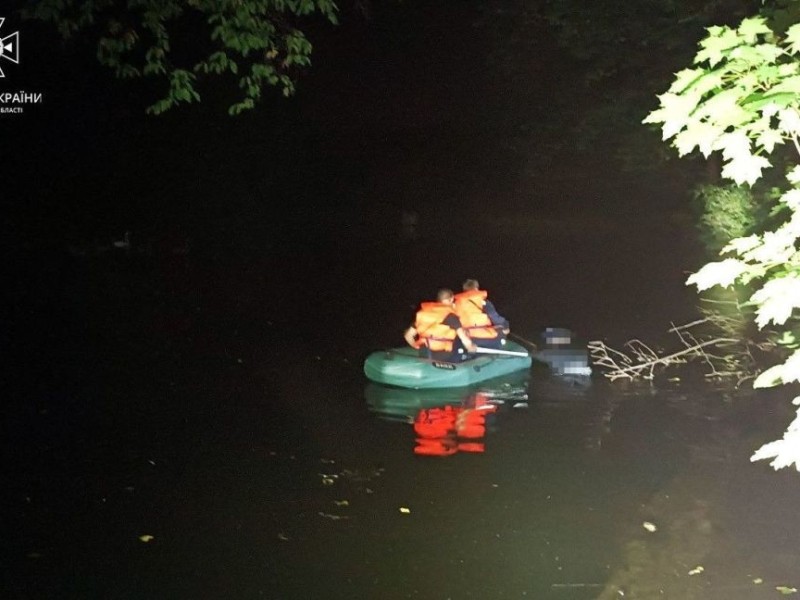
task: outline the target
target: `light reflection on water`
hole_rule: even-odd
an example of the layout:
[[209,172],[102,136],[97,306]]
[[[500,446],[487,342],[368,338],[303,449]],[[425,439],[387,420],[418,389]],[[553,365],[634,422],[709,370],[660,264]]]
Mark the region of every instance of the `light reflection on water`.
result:
[[412,425],[415,436],[413,450],[416,455],[441,457],[452,456],[460,452],[481,454],[486,451],[486,434],[496,430],[498,421],[508,408],[519,410],[528,408],[528,373],[519,373],[466,388],[427,390],[417,390],[391,387],[370,383],[364,393],[369,409],[385,420],[398,421]]

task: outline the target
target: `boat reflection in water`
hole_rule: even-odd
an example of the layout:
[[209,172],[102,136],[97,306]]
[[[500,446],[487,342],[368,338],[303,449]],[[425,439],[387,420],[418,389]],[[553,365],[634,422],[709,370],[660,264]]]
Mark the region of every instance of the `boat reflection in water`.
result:
[[460,406],[449,405],[419,410],[414,421],[414,429],[417,436],[414,450],[415,454],[434,456],[448,456],[460,451],[467,452],[481,453],[485,451],[484,437],[486,432],[486,417],[497,410],[497,405],[489,402],[481,392],[477,392],[469,398],[469,404]]
[[527,407],[527,393],[528,373],[518,373],[473,387],[430,390],[418,390],[389,387],[371,383],[365,389],[366,400],[371,411],[377,413],[380,418],[412,424],[416,437],[415,454],[429,456],[450,456],[459,452],[480,453],[485,452],[485,439],[487,431],[492,425],[499,407],[505,405],[515,408]]

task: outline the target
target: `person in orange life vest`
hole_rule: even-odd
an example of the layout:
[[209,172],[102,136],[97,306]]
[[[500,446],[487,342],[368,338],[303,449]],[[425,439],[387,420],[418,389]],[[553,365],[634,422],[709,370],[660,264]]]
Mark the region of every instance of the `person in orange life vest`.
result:
[[494,306],[487,298],[487,291],[480,290],[478,280],[468,279],[462,284],[463,291],[455,296],[455,309],[461,324],[468,334],[478,346],[489,348],[501,348],[505,343],[505,337],[509,332],[509,322],[499,314]]
[[448,289],[440,289],[437,294],[437,302],[423,302],[416,316],[415,323],[404,332],[404,339],[411,347],[420,349],[422,355],[437,360],[451,362],[458,362],[466,358],[465,350],[473,353],[477,348],[468,334],[464,329],[454,310],[454,296],[452,291]]

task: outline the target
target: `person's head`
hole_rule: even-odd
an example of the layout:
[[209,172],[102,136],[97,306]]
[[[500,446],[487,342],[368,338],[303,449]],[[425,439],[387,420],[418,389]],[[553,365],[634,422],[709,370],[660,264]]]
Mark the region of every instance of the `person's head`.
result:
[[437,296],[437,301],[440,303],[450,304],[454,302],[454,294],[452,290],[446,288],[438,289]]
[[479,282],[474,279],[466,279],[462,285],[463,291],[478,290],[479,288]]

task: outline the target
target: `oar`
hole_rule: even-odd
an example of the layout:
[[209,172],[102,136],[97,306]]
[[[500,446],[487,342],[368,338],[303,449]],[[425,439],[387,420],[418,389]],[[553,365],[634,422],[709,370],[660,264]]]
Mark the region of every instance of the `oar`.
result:
[[517,334],[511,332],[507,335],[512,338],[530,347],[534,351],[538,351],[538,345],[535,343]]
[[480,354],[487,354],[507,356],[522,357],[527,357],[530,355],[526,352],[522,352],[488,348],[477,346],[475,353]]

